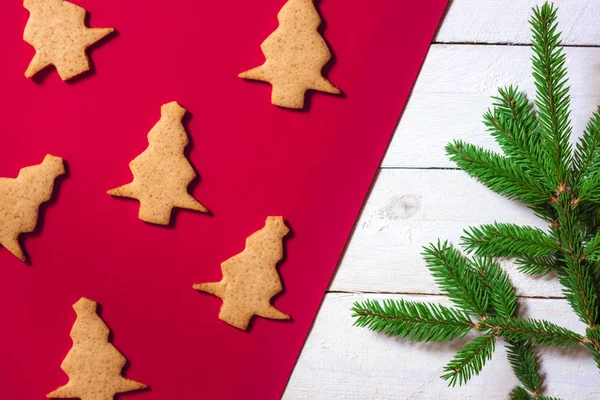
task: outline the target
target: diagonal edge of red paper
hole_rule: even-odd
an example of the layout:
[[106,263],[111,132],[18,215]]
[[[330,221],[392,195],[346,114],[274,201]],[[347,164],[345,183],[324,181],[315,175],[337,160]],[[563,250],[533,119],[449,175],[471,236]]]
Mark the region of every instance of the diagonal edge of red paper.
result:
[[[91,52],[96,71],[71,84],[62,82],[54,70],[33,81],[22,77],[34,50],[21,39],[28,14],[19,2],[8,2],[0,15],[0,47],[6,56],[0,67],[0,85],[3,89],[0,111],[0,176],[15,176],[20,167],[39,163],[48,152],[66,159],[70,175],[60,183],[55,200],[44,210],[39,230],[22,241],[33,263],[24,265],[0,248],[0,301],[5,321],[0,346],[0,384],[7,399],[38,399],[68,379],[59,366],[71,346],[69,331],[75,318],[71,305],[83,295],[99,302],[101,315],[114,333],[113,344],[132,362],[125,375],[148,384],[152,390],[123,396],[142,399],[235,398],[278,398],[284,389],[419,70],[446,5],[446,0],[365,2],[360,0],[321,0],[318,7],[325,23],[321,30],[336,57],[327,69],[327,78],[344,91],[344,97],[312,93],[306,112],[283,110],[270,104],[270,86],[237,79],[237,74],[264,61],[259,45],[277,26],[276,14],[285,1],[245,2],[146,1],[142,4],[115,0],[73,0],[91,13],[90,27],[115,27],[119,33]],[[155,227],[137,220],[138,202],[113,199],[105,191],[131,179],[127,164],[147,147],[147,133],[160,116],[160,105],[175,100],[191,112],[187,128],[193,144],[187,151],[201,178],[192,189],[193,195],[213,212],[213,217],[186,211],[177,212],[172,228]],[[192,283],[220,280],[220,263],[243,249],[246,236],[261,228],[267,215],[284,215],[294,233],[286,242],[286,258],[279,268],[286,291],[275,299],[277,308],[292,316],[292,322],[255,319],[249,332],[238,331],[217,319],[221,300],[192,290]]]

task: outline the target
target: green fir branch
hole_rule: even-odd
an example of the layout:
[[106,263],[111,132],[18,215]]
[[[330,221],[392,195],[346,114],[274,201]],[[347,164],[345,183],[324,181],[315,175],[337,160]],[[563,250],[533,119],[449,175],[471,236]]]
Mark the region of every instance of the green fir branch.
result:
[[509,320],[499,317],[491,317],[479,323],[478,330],[497,332],[506,339],[513,342],[528,343],[532,345],[544,345],[554,347],[571,347],[584,342],[584,338],[580,335],[565,328],[552,323],[548,321],[531,319],[517,318]]
[[560,398],[544,396],[545,395],[540,395],[536,393],[530,393],[525,389],[523,387],[517,386],[510,392],[509,396],[509,400],[561,400]]
[[595,234],[588,242],[585,247],[584,251],[583,256],[588,259],[597,260],[600,258],[600,233]]
[[443,379],[449,381],[449,386],[462,385],[472,378],[473,375],[478,375],[487,361],[491,359],[495,348],[496,334],[491,333],[476,338],[459,350],[452,360],[444,367],[445,374],[440,377]]
[[539,392],[541,383],[541,372],[537,355],[533,347],[528,343],[519,343],[507,342],[507,355],[512,368],[515,374],[524,387],[531,392],[535,393]]
[[462,245],[466,247],[467,252],[473,252],[478,255],[482,256],[499,257],[520,257],[524,256],[541,257],[548,257],[560,250],[556,238],[544,232],[540,229],[526,226],[520,226],[513,224],[501,223],[497,223],[476,227],[472,227],[464,231],[465,235],[461,237]]
[[494,315],[508,319],[512,318],[516,315],[518,302],[515,290],[508,276],[505,272],[496,262],[489,258],[484,258],[478,257],[473,260],[475,270],[480,274],[484,281],[488,290],[488,296],[490,300],[491,310]]
[[573,162],[574,170],[573,185],[573,190],[579,198],[584,197],[589,193],[593,192],[595,187],[586,182],[589,178],[596,180],[595,176],[600,168],[600,107],[593,114],[586,128],[584,134],[578,142],[574,153]]
[[576,189],[577,199],[578,203],[580,202],[586,205],[589,203],[596,205],[600,203],[600,170],[596,170],[589,175],[586,179],[579,183]]
[[598,319],[598,302],[595,282],[592,277],[588,268],[580,262],[569,262],[567,267],[559,274],[560,281],[563,286],[563,292],[567,300],[581,321],[591,327],[595,327]]
[[436,304],[416,302],[385,300],[381,303],[375,300],[367,300],[363,302],[355,302],[352,309],[353,317],[357,318],[354,325],[388,335],[403,338],[407,338],[412,341],[423,342],[439,342],[462,338],[472,329],[474,325],[468,315],[461,311]]
[[547,161],[547,168],[555,173],[555,188],[564,187],[568,184],[571,165],[571,151],[570,138],[572,130],[570,122],[570,99],[564,51],[560,46],[561,42],[556,13],[556,8],[551,4],[546,3],[541,7],[534,8],[534,14],[530,21],[532,29],[534,54],[532,58],[533,72],[536,89],[536,103],[538,114],[539,128],[543,143],[551,156]]
[[506,155],[512,159],[532,176],[541,181],[544,187],[549,191],[553,189],[551,181],[547,178],[547,172],[543,162],[545,154],[541,154],[540,150],[545,150],[538,145],[540,137],[537,127],[537,121],[533,104],[528,100],[526,95],[515,87],[511,86],[505,88],[500,88],[498,97],[493,97],[494,102],[493,109],[484,114],[484,123],[487,127],[489,132],[496,140]]
[[600,368],[600,327],[597,326],[593,328],[588,328],[586,331],[586,337],[584,341],[585,346],[589,349],[598,368]]
[[437,245],[431,243],[430,247],[425,247],[423,254],[426,264],[440,289],[451,299],[454,304],[462,310],[472,315],[482,317],[486,315],[488,304],[488,298],[486,289],[480,277],[474,270],[470,261],[457,250],[446,242],[442,243],[438,241]]
[[518,200],[537,210],[550,200],[551,196],[540,182],[526,173],[515,161],[479,147],[457,140],[446,146],[446,151],[452,161],[457,164],[460,168],[493,191],[510,199]]
[[535,276],[541,276],[549,274],[561,269],[561,267],[558,262],[554,256],[538,257],[533,257],[528,255],[524,255],[519,258],[515,260],[515,264],[518,266],[518,270],[523,273],[528,275]]
[[531,394],[524,388],[519,386],[515,387],[509,394],[509,400],[535,400],[535,397]]

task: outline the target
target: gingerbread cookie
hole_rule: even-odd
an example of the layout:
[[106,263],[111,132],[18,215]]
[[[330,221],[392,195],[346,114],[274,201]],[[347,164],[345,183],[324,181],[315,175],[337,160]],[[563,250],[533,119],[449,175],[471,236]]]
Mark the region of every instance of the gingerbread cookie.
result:
[[69,377],[68,383],[47,395],[48,398],[61,398],[87,400],[112,400],[115,394],[144,389],[147,385],[123,377],[122,372],[127,360],[109,341],[110,330],[97,313],[97,302],[83,297],[73,305],[77,317],[70,334],[73,341],[73,346],[61,364],[61,368]]
[[55,179],[65,173],[63,158],[47,155],[41,164],[23,168],[15,179],[7,178],[0,178],[0,244],[21,260],[25,261],[26,257],[19,243],[19,236],[23,233],[33,232],[37,224],[40,205],[45,202],[50,200],[53,192]]
[[139,219],[147,222],[162,225],[169,225],[173,208],[181,208],[194,210],[206,213],[207,209],[190,195],[187,190],[188,186],[196,176],[195,171],[185,156],[184,151],[189,142],[187,134],[181,122],[187,111],[176,102],[172,102],[161,106],[161,118],[148,134],[149,147],[129,164],[134,177],[133,182],[107,192],[113,196],[133,198],[140,201]]
[[86,10],[74,4],[61,0],[24,0],[24,6],[31,13],[24,32],[23,39],[37,50],[25,73],[26,78],[30,78],[50,65],[54,65],[63,81],[68,80],[87,71],[91,68],[86,52],[89,47],[113,32],[114,28],[89,28],[85,26]]
[[224,300],[219,315],[220,319],[237,328],[245,330],[254,315],[274,319],[290,319],[288,315],[280,311],[270,304],[270,299],[283,289],[277,269],[277,264],[283,257],[283,238],[288,234],[289,230],[282,217],[268,217],[264,228],[254,233],[246,239],[246,246],[243,252],[229,259],[221,264],[223,279],[219,282],[204,283],[192,285],[194,289],[212,294]]
[[305,94],[308,89],[337,94],[342,92],[322,76],[322,70],[332,57],[326,43],[318,31],[321,20],[312,0],[289,0],[278,14],[279,27],[262,43],[261,47],[266,59],[263,65],[240,74],[240,78],[269,82],[272,86],[272,103],[282,107],[299,109],[304,108]]

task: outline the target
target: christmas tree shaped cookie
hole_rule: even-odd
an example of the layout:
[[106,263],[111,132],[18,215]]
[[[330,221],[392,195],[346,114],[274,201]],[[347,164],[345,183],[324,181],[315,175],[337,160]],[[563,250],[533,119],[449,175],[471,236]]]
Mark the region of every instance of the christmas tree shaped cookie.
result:
[[176,102],[172,102],[161,106],[161,118],[148,134],[149,147],[129,164],[134,177],[133,182],[108,191],[109,195],[138,199],[140,203],[139,218],[147,222],[162,225],[169,224],[173,208],[182,208],[204,212],[209,211],[189,194],[187,190],[188,186],[196,176],[195,171],[185,156],[184,151],[189,142],[182,120],[187,111]]
[[240,78],[269,82],[272,86],[272,103],[282,107],[300,109],[304,107],[305,94],[308,89],[337,94],[342,92],[322,76],[322,70],[332,57],[326,43],[318,31],[321,20],[312,0],[289,0],[280,11],[278,15],[279,26],[263,43],[261,47],[266,59],[263,65],[240,74]]
[[25,73],[26,78],[30,78],[40,71],[51,65],[55,66],[62,80],[66,81],[89,70],[91,66],[86,53],[88,48],[112,32],[113,28],[89,28],[85,26],[86,10],[74,4],[61,0],[24,0],[24,6],[31,13],[24,32],[23,39],[37,50]]
[[109,341],[110,330],[97,313],[97,303],[87,298],[82,298],[73,305],[77,316],[75,323],[70,334],[73,342],[73,346],[61,364],[61,368],[69,377],[68,383],[47,395],[48,398],[77,398],[83,400],[113,400],[115,394],[147,388],[145,384],[122,377],[122,370],[127,360]]
[[63,158],[47,155],[41,164],[23,168],[15,179],[7,178],[0,178],[0,244],[21,260],[25,261],[26,257],[19,243],[19,237],[21,233],[28,233],[34,231],[38,221],[40,205],[51,199],[56,178],[65,173]]
[[277,269],[277,264],[283,257],[283,238],[288,234],[289,230],[282,217],[267,217],[265,227],[248,237],[244,251],[222,263],[221,266],[223,277],[220,282],[203,283],[193,285],[194,289],[212,294],[224,300],[219,315],[220,319],[237,328],[245,330],[254,315],[274,319],[289,319],[290,317],[277,309],[270,304],[270,299],[283,289]]

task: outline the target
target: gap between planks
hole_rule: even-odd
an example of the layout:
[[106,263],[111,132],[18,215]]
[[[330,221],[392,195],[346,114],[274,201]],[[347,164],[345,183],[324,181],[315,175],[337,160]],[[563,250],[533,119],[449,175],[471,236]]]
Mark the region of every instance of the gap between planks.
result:
[[381,170],[442,170],[459,171],[463,171],[459,168],[455,167],[424,167],[402,166],[379,166],[378,169]]
[[[481,46],[499,46],[522,47],[532,47],[532,43],[518,42],[474,42],[452,41],[434,41],[430,43],[433,45],[458,45]],[[599,48],[600,45],[592,44],[563,44],[559,47],[568,48]]]
[[[401,295],[423,297],[448,297],[444,295],[436,293],[420,293],[408,292],[386,291],[355,291],[333,290],[327,290],[326,294],[362,294],[373,295]],[[529,299],[550,300],[565,300],[565,297],[561,296],[544,296],[522,295],[517,295],[517,298]]]

